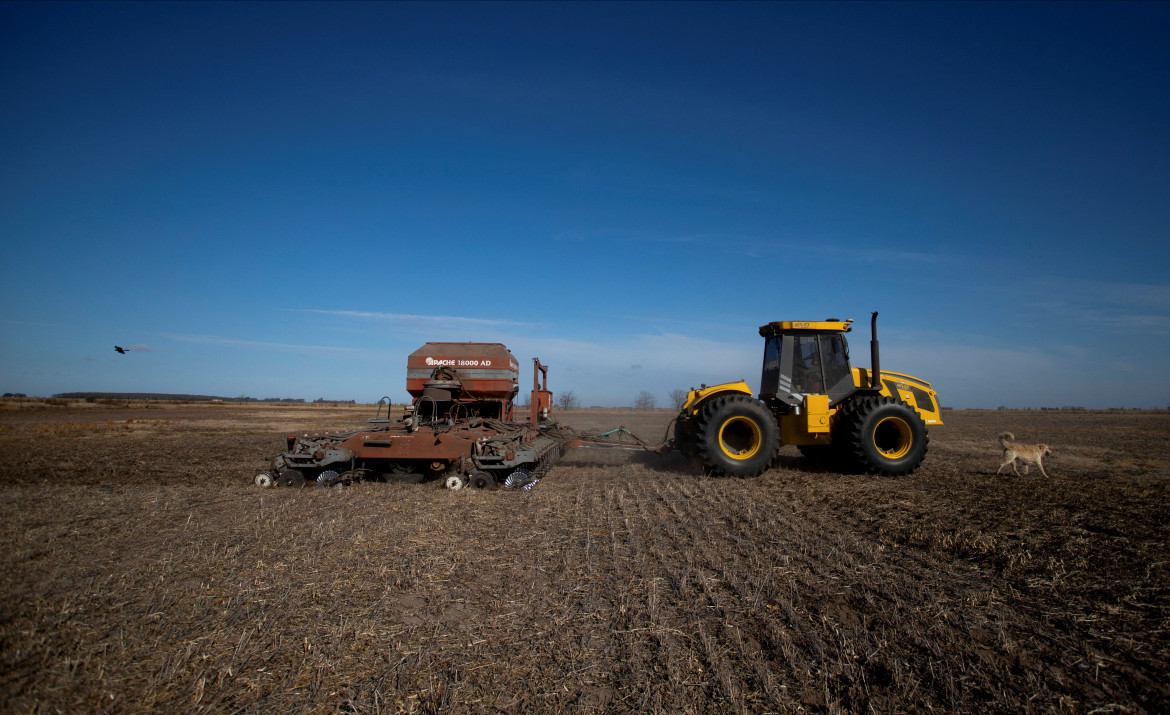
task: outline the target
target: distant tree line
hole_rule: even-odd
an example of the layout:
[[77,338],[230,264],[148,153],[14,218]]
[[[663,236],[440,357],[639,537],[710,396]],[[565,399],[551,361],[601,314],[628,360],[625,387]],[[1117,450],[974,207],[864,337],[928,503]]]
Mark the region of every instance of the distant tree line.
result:
[[76,399],[112,399],[157,400],[200,401],[225,400],[225,398],[215,396],[184,394],[156,393],[125,393],[103,392],[67,392],[52,395],[53,398]]
[[[261,399],[247,396],[240,396],[232,398],[206,395],[179,394],[167,393],[119,393],[97,392],[70,392],[54,394],[52,398],[76,399],[164,400],[196,402],[253,402],[276,403],[307,403],[304,398],[288,398],[270,397]],[[356,404],[356,400],[328,400],[324,398],[318,398],[313,404]],[[6,394],[15,397],[24,395]]]

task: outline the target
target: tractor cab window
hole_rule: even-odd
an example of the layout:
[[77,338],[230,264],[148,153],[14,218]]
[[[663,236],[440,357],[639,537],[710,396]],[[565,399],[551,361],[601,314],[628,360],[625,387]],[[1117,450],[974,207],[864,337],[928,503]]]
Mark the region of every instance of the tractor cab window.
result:
[[778,392],[779,379],[781,368],[781,359],[780,352],[782,340],[781,336],[774,336],[766,339],[760,394],[774,394]]
[[848,379],[852,384],[852,378],[848,358],[848,352],[844,336],[840,335],[825,335],[820,336],[824,381],[827,386],[834,386],[843,380]]
[[815,394],[824,392],[824,384],[821,366],[821,362],[818,336],[797,336],[795,343],[792,380],[794,393],[801,394]]

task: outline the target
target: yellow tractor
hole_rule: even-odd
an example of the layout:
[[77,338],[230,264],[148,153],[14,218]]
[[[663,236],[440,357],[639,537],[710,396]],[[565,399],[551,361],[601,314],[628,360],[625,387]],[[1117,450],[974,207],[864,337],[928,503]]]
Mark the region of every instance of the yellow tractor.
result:
[[851,367],[845,334],[851,330],[852,320],[798,321],[771,322],[758,329],[765,342],[760,394],[755,398],[745,381],[691,389],[675,423],[674,446],[699,461],[709,472],[727,476],[752,477],[772,466],[781,445],[796,445],[806,457],[822,461],[834,469],[894,476],[914,472],[925,458],[928,442],[927,425],[941,425],[940,407],[930,383],[908,375],[880,370],[876,327],[877,313],[872,313],[871,368]]

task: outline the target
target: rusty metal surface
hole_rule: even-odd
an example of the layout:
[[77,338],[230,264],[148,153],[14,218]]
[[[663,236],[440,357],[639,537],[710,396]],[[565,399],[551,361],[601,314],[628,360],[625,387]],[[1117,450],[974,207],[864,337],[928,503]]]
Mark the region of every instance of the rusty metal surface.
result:
[[552,394],[547,388],[548,366],[542,364],[537,358],[533,358],[534,368],[534,375],[533,388],[530,401],[529,425],[534,428],[538,427],[542,419],[548,420],[552,406]]
[[273,458],[270,473],[257,478],[257,484],[284,483],[279,475],[298,471],[312,481],[323,475],[326,483],[358,478],[394,478],[410,475],[423,479],[438,477],[462,486],[473,472],[482,472],[474,485],[496,486],[515,470],[541,474],[561,453],[567,438],[557,431],[551,417],[552,394],[547,388],[547,367],[534,358],[533,410],[527,423],[512,422],[513,402],[518,390],[518,362],[501,343],[428,343],[408,356],[407,387],[413,399],[401,419],[390,419],[388,406],[384,419],[380,409],[365,429],[333,434],[290,436],[287,451]]
[[414,432],[402,422],[370,430],[326,435],[308,435],[297,438],[291,449],[274,460],[273,467],[277,472],[292,467],[313,472],[327,467],[389,472],[394,465],[417,469],[420,473],[443,472],[453,469],[462,472],[473,468],[508,469],[530,462],[536,462],[555,440],[525,426],[503,421],[474,419],[463,423],[433,427],[420,427]]
[[515,358],[502,343],[451,343],[429,342],[409,355],[407,362],[407,391],[416,399],[422,396],[436,369],[445,368],[457,377],[469,399],[505,401],[510,403],[519,386],[519,365]]

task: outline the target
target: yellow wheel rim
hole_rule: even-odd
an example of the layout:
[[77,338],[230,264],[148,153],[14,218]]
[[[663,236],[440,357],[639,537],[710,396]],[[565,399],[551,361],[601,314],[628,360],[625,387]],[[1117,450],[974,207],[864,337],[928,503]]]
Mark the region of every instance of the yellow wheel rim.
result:
[[878,453],[884,458],[893,460],[905,457],[911,450],[913,443],[913,435],[910,425],[903,419],[899,417],[888,417],[878,422],[873,432],[873,442]]
[[754,456],[760,449],[762,442],[762,437],[759,425],[750,418],[740,416],[728,419],[721,426],[719,432],[719,445],[724,454],[732,459],[739,460],[747,460]]

